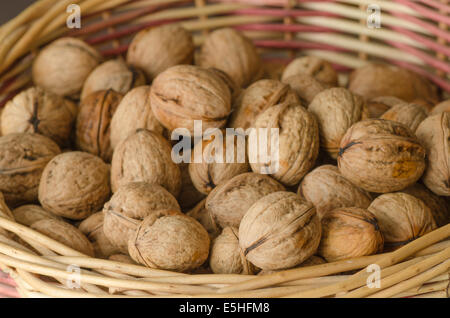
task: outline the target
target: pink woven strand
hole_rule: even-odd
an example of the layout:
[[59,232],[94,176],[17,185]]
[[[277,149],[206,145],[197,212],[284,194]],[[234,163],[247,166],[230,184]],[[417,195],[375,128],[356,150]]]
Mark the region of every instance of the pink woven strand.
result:
[[440,14],[414,2],[409,0],[394,0],[394,2],[400,3],[411,8],[412,9],[423,15],[423,16],[433,20],[436,21],[442,22],[446,24],[450,24],[450,17]]
[[233,28],[242,31],[269,31],[290,32],[336,32],[336,30],[320,26],[304,25],[294,24],[296,25],[274,24],[248,24],[244,25],[240,25]]
[[2,296],[5,298],[19,298],[20,296],[20,295],[15,288],[6,285],[0,284],[0,297]]
[[436,36],[446,39],[448,41],[450,41],[450,33],[439,28],[435,26],[410,15],[402,13],[391,11],[389,12],[394,16],[396,16],[404,20],[417,24]]
[[14,287],[18,286],[16,285],[15,281],[6,274],[5,274],[0,277],[0,284],[3,284],[8,285]]
[[349,52],[347,50],[330,45],[310,42],[302,41],[297,41],[275,40],[257,40],[253,42],[257,47],[274,48],[280,48],[287,49],[291,48],[310,49],[320,49],[329,51],[342,52]]
[[232,11],[232,14],[267,16],[280,17],[284,18],[287,17],[302,17],[317,16],[334,17],[338,17],[338,15],[332,13],[321,11],[302,10],[296,9],[278,9],[256,8],[247,8],[245,9],[240,9]]
[[450,13],[450,6],[445,4],[444,3],[431,0],[418,0],[421,1],[423,3],[427,4],[428,6],[436,8],[446,13]]

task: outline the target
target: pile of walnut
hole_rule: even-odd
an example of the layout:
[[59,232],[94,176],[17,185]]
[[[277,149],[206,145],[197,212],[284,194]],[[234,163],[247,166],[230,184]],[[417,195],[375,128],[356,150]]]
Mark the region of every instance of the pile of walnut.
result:
[[[290,63],[279,78],[269,74],[251,41],[233,29],[222,29],[211,32],[197,53],[190,33],[175,24],[141,31],[131,43],[126,58],[104,61],[97,50],[76,38],[62,38],[44,47],[35,59],[32,70],[34,85],[15,96],[4,108],[1,115],[0,166],[1,215],[38,231],[87,255],[124,262],[136,262],[152,268],[195,273],[233,273],[256,274],[390,251],[450,222],[450,100],[441,101],[437,89],[426,80],[406,70],[382,64],[370,64],[352,72],[347,88],[338,86],[338,75],[328,62],[312,56],[300,57]],[[193,134],[193,120],[203,120],[203,128],[280,128],[279,170],[271,175],[258,174],[259,163],[173,163],[171,131],[180,127]],[[211,152],[210,142],[203,141],[203,153]]]

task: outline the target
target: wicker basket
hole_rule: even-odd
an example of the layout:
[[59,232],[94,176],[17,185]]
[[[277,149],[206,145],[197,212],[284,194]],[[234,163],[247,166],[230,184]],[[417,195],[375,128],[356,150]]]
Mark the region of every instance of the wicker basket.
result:
[[[447,0],[378,0],[341,0],[337,1],[303,0],[218,0],[214,1],[146,0],[39,0],[0,29],[0,106],[4,104],[18,92],[31,84],[30,66],[39,47],[63,35],[81,37],[96,47],[107,57],[124,53],[132,36],[141,29],[166,23],[179,23],[193,33],[196,45],[200,45],[209,30],[225,26],[237,28],[253,40],[266,60],[267,72],[276,77],[283,65],[298,53],[318,56],[330,61],[342,73],[374,60],[384,60],[419,73],[437,84],[447,97],[450,92],[450,35],[448,31],[450,7]],[[289,270],[262,276],[195,274],[182,274],[88,257],[37,232],[9,220],[0,217],[0,227],[13,233],[38,251],[40,256],[7,237],[0,235],[0,269],[9,274],[11,278],[0,273],[0,296],[44,297],[331,297],[448,297],[450,270],[450,223],[402,247],[394,252]],[[69,31],[66,26],[66,7],[72,3],[80,4],[82,15],[82,29]],[[367,5],[379,5],[382,10],[382,29],[367,27]],[[370,273],[365,270],[369,264],[377,264],[382,269],[380,288],[369,288],[366,283]],[[80,282],[80,288],[68,288],[67,280]],[[345,85],[345,75],[340,83]],[[80,276],[74,269],[80,268]]]

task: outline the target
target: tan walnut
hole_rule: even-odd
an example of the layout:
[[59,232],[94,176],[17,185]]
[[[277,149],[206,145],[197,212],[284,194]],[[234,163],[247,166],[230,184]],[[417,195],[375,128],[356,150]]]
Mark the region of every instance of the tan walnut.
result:
[[65,37],[54,41],[42,49],[34,61],[32,71],[33,82],[37,85],[49,91],[62,96],[77,97],[81,90],[86,79],[94,68],[101,62],[101,56],[97,50],[79,39],[75,38]]
[[308,107],[308,111],[315,115],[318,120],[321,146],[332,158],[336,159],[339,151],[340,141],[350,126],[357,122],[368,118],[368,112],[363,99],[359,96],[353,94],[345,88],[336,88],[338,87],[324,90],[316,95]]
[[193,208],[185,214],[197,220],[207,231],[211,240],[217,237],[221,233],[221,229],[216,223],[210,212],[206,209],[205,205],[206,201],[206,198],[201,201]]
[[426,118],[428,117],[428,112],[423,107],[416,104],[410,103],[401,103],[394,106],[385,112],[380,118],[395,121],[403,124],[409,128],[413,132],[415,132],[420,123]]
[[16,221],[17,222],[23,225],[30,226],[34,223],[43,219],[54,219],[62,221],[64,220],[60,217],[46,210],[38,205],[34,205],[30,204],[28,205],[23,205],[13,210],[12,212]]
[[315,56],[303,56],[295,59],[288,64],[285,69],[282,75],[282,80],[294,75],[301,74],[306,74],[312,76],[321,82],[328,85],[333,86],[338,86],[338,77],[336,72],[332,67],[331,63],[320,58]]
[[111,120],[123,96],[123,95],[112,90],[96,91],[87,97],[80,103],[76,126],[76,144],[78,148],[84,151],[100,157],[106,162],[110,162],[112,157],[113,150],[111,146],[110,137],[110,132]]
[[301,182],[298,188],[298,194],[314,205],[319,216],[321,219],[327,212],[336,208],[351,207],[368,208],[372,200],[371,195],[366,191],[358,187],[342,176],[337,167],[332,165],[324,165],[316,168],[306,175]]
[[44,209],[48,210],[53,213],[74,220],[80,220],[100,210],[108,199],[110,195],[110,181],[109,177],[110,171],[109,166],[103,162],[100,158],[87,153],[74,151],[76,152],[65,152],[53,158],[47,165],[43,171],[39,186],[39,200]]
[[167,215],[159,217],[149,216],[144,219],[139,225],[133,236],[129,239],[129,251],[130,255],[134,260],[151,268],[155,268],[183,272],[192,270],[199,267],[207,260],[209,252],[210,242],[207,231],[195,219],[179,213],[168,213]]
[[217,224],[222,227],[230,226],[239,227],[242,218],[252,204],[261,198],[273,192],[285,190],[283,186],[275,180],[268,176],[249,172],[241,174],[216,187],[207,197],[205,206]]
[[378,96],[380,97],[375,97],[368,100],[366,103],[369,113],[369,117],[372,118],[378,118],[384,114],[387,111],[394,106],[398,104],[405,103],[404,101],[396,97],[390,96]]
[[261,77],[262,73],[262,62],[251,40],[247,38],[239,32],[230,28],[222,28],[212,32],[206,37],[199,54],[196,64],[202,67],[213,67],[223,71],[229,75],[236,83],[239,87],[246,87],[253,82]]
[[134,232],[139,223],[148,215],[158,213],[159,210],[169,210],[180,211],[180,208],[175,198],[168,191],[158,184],[151,184],[143,182],[132,182],[121,186],[104,206],[103,210],[104,214],[103,229],[105,237],[121,252],[128,253],[128,240]]
[[73,124],[75,120],[77,111],[76,106],[74,103],[62,97],[44,90],[38,87],[32,87],[23,91],[17,95],[5,105],[3,112],[1,114],[1,134],[6,135],[12,133],[38,133],[50,138],[60,146],[67,146]]
[[32,133],[15,133],[0,137],[0,190],[3,194],[8,205],[12,206],[16,206],[23,203],[32,203],[37,201],[39,183],[44,169],[50,160],[61,152],[57,144],[50,139],[41,135]]
[[173,66],[180,64],[192,64],[195,49],[191,34],[183,28],[174,24],[168,24],[159,27],[142,30],[133,39],[128,50],[127,57],[127,62],[133,66],[141,68],[146,74],[148,80],[152,80],[160,73]]
[[179,195],[181,184],[181,176],[179,167],[172,161],[171,154],[171,147],[168,141],[164,139],[161,135],[145,129],[138,129],[135,133],[128,137],[119,144],[114,151],[111,166],[111,183],[112,191],[116,192],[119,187],[127,183],[140,181],[159,184],[168,190],[175,197]]
[[303,106],[307,107],[312,101],[317,94],[328,88],[328,86],[319,81],[313,77],[309,75],[305,74],[299,74],[286,77],[282,82],[289,85],[296,93],[300,99]]
[[203,131],[208,128],[219,128],[224,126],[231,109],[231,96],[229,88],[223,80],[213,71],[195,66],[187,65],[178,65],[168,69],[155,78],[151,88],[150,101],[153,112],[162,125],[171,131],[177,128],[184,128],[192,135],[194,132],[194,120],[201,120]]
[[448,99],[438,104],[433,107],[430,113],[430,117],[432,115],[435,115],[444,112],[450,112],[450,99]]
[[425,150],[411,131],[405,126],[396,122],[380,119],[371,119],[356,123],[350,128],[342,139],[338,159],[338,164],[341,174],[357,186],[367,191],[381,193],[399,191],[415,183],[421,176],[425,168]]
[[315,253],[319,244],[321,235],[321,224],[314,207],[311,203],[305,201],[295,194],[290,192],[280,191],[265,196],[252,205],[242,219],[239,229],[239,244],[245,256],[251,263],[264,270],[274,270],[291,268],[300,264]]
[[446,196],[450,196],[450,112],[442,112],[442,113],[428,117],[418,126],[416,133],[418,139],[425,147],[427,154],[427,162],[428,164],[422,179],[426,186],[437,195]]
[[332,262],[343,259],[348,259],[368,255],[376,254],[382,251],[384,242],[382,232],[374,215],[365,209],[353,207],[340,208],[327,212],[322,219],[322,237],[318,251],[319,255],[325,258],[328,262]]
[[[319,151],[319,129],[317,121],[313,114],[309,112],[299,104],[292,104],[284,103],[269,108],[258,116],[254,124],[254,143],[251,134],[248,144],[248,154],[251,167],[254,172],[261,173],[268,173],[275,179],[287,186],[292,186],[298,184],[305,174],[313,167]],[[269,163],[259,160],[262,153],[263,155],[266,148],[270,155]],[[278,142],[272,138],[273,128],[278,129]],[[264,139],[260,142],[262,135],[266,133],[267,145],[264,145]],[[278,151],[278,156],[273,154]],[[260,128],[267,128],[266,131]]]
[[96,67],[89,75],[84,84],[81,95],[82,100],[89,95],[95,92],[111,89],[118,93],[125,94],[132,89],[146,84],[146,79],[143,71],[135,67],[128,65],[120,58],[116,59],[110,60],[103,63]]
[[409,194],[398,192],[400,193],[392,193],[384,194],[376,198],[367,209],[374,214],[377,220],[385,241],[385,246],[388,250],[399,247],[435,229],[436,227],[435,221],[430,210],[423,201]]

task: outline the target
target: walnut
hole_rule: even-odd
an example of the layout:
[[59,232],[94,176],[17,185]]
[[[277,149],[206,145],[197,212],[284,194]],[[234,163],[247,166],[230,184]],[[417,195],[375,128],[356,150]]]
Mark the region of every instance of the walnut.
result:
[[208,257],[210,244],[208,233],[201,225],[201,224],[192,218],[179,213],[169,213],[165,216],[157,218],[150,216],[146,217],[140,224],[134,234],[129,241],[129,255],[136,261],[151,268],[155,268],[183,272],[190,271],[202,265]]
[[229,89],[230,90],[232,105],[235,100],[240,94],[242,90],[236,83],[228,74],[221,70],[220,70],[213,67],[208,69],[222,79]]
[[401,123],[380,119],[371,119],[356,123],[350,128],[342,139],[338,159],[338,164],[341,174],[357,186],[367,191],[379,193],[398,191],[403,189],[416,182],[422,174],[425,168],[425,150],[411,131]]
[[120,187],[105,205],[103,210],[104,214],[103,230],[106,237],[121,253],[128,253],[128,240],[134,232],[138,224],[148,215],[157,213],[161,210],[169,210],[180,211],[180,208],[175,198],[165,189],[160,185],[141,182],[131,182]]
[[435,115],[444,112],[450,112],[450,99],[447,100],[442,102],[438,104],[433,107],[430,113],[430,117],[432,115]]
[[297,74],[299,75],[294,75],[286,78],[282,80],[282,82],[289,85],[297,94],[301,101],[304,106],[308,106],[317,94],[328,88],[327,86],[311,76],[306,74]]
[[435,229],[436,225],[431,212],[424,202],[411,195],[404,193],[390,193],[381,195],[374,200],[369,207],[368,210],[375,215],[384,238],[385,242],[385,246],[388,250],[399,247]]
[[428,117],[418,126],[416,133],[418,139],[425,147],[427,154],[428,165],[422,178],[425,185],[437,195],[450,196],[450,112],[442,112],[442,113]]
[[180,64],[191,64],[193,57],[195,48],[191,34],[183,28],[174,24],[165,25],[140,31],[133,39],[129,47],[127,55],[127,62],[132,65],[141,68],[146,74],[148,79],[152,80],[160,73],[173,66]]
[[43,219],[34,223],[29,227],[59,242],[80,252],[89,256],[94,257],[94,249],[92,245],[85,235],[78,229],[70,224],[56,219],[46,218],[48,219]]
[[303,56],[295,59],[287,65],[284,71],[282,76],[282,80],[294,75],[301,74],[306,74],[312,76],[321,82],[327,85],[334,86],[338,86],[338,77],[336,72],[330,63],[318,57],[312,56]]
[[380,118],[395,121],[405,125],[413,132],[415,132],[420,123],[428,116],[428,112],[421,106],[411,103],[401,103],[394,106],[384,113]]
[[312,204],[303,200],[295,194],[290,192],[280,191],[263,197],[252,205],[242,219],[239,229],[239,244],[246,258],[253,264],[264,270],[275,270],[295,267],[313,255],[316,251],[320,241],[321,231],[320,221]]
[[6,135],[12,133],[38,133],[50,138],[60,146],[64,146],[68,143],[72,127],[76,117],[76,105],[72,102],[59,96],[37,87],[32,87],[21,92],[6,104],[1,116],[1,123],[2,135]]
[[140,181],[159,184],[165,188],[176,197],[179,194],[181,185],[181,177],[179,167],[171,160],[171,147],[168,141],[164,139],[161,135],[145,129],[138,129],[135,133],[123,140],[116,148],[113,155],[111,166],[111,183],[112,191],[115,192],[121,186],[127,183]]
[[125,95],[118,106],[111,120],[110,135],[111,145],[113,149],[122,141],[132,134],[134,134],[137,129],[142,128],[150,130],[160,134],[163,134],[164,129],[154,115],[151,108],[150,101],[150,86],[141,86],[131,90]]
[[[254,123],[256,140],[260,140],[262,134],[267,133],[267,149],[271,149],[278,146],[278,158],[269,162],[262,162],[256,155],[261,155],[261,149],[265,149],[265,145],[258,145],[259,142],[252,143],[251,140],[248,144],[248,153],[251,167],[254,172],[263,173],[269,172],[272,177],[287,186],[292,186],[298,184],[305,174],[313,167],[319,151],[319,130],[316,118],[309,112],[299,104],[290,104],[284,103],[269,108],[259,115]],[[272,145],[272,128],[279,128],[278,144]],[[266,170],[269,165],[276,169]],[[269,128],[266,132],[259,128]]]
[[[195,145],[193,152],[191,163],[189,165],[189,174],[193,184],[198,191],[204,194],[208,194],[210,192],[218,185],[234,177],[235,176],[249,171],[250,167],[244,152],[242,155],[243,158],[239,158],[238,145],[234,136],[230,135],[223,138],[222,142],[218,144],[213,138],[205,141],[201,141]],[[234,148],[233,153],[233,157],[227,158],[227,149],[230,145]],[[196,164],[195,157],[195,153],[198,152],[200,158],[196,158],[202,161]],[[216,154],[217,146],[221,149],[222,154]],[[212,162],[208,161],[213,158]],[[220,158],[222,162],[218,162]]]
[[402,99],[407,102],[412,102],[418,98],[438,100],[436,87],[427,80],[412,72],[395,66],[384,64],[371,63],[359,68],[352,72],[349,78],[349,88],[352,92],[362,96],[367,99],[383,96],[393,96]]
[[298,194],[314,205],[320,218],[324,216],[326,212],[330,211],[336,208],[351,207],[368,208],[372,200],[370,194],[366,191],[357,187],[341,175],[338,168],[332,165],[323,165],[313,170],[304,177],[298,188]]
[[22,203],[29,203],[36,202],[38,197],[38,188],[41,176],[45,167],[50,160],[61,152],[57,144],[50,139],[41,135],[32,133],[17,133],[0,137],[0,190],[3,194],[8,205],[16,206]]
[[332,262],[343,259],[348,259],[368,255],[376,254],[382,251],[383,247],[383,236],[378,225],[377,220],[373,214],[364,209],[353,207],[340,208],[327,212],[323,217],[321,221],[322,227],[322,237],[318,251],[319,255],[325,258],[328,262]]
[[273,192],[285,190],[283,186],[269,176],[253,173],[244,173],[233,178],[215,188],[211,191],[206,200],[205,206],[217,224],[223,228],[229,226],[239,227],[242,218],[252,204],[261,198]]
[[107,238],[103,230],[104,216],[104,212],[98,212],[93,214],[84,220],[79,224],[78,228],[89,240],[92,244],[94,251],[95,256],[101,258],[107,258],[112,255],[118,253],[119,251]]
[[53,158],[47,165],[43,171],[39,186],[39,200],[43,208],[57,215],[76,220],[80,220],[100,210],[108,199],[110,195],[109,174],[109,166],[96,156],[82,152],[65,152]]
[[215,274],[254,274],[256,271],[256,267],[245,258],[244,254],[239,245],[238,228],[226,227],[218,237],[212,242],[209,263],[212,270]]
[[296,93],[286,84],[284,84],[276,80],[262,79],[252,84],[241,93],[233,106],[233,111],[230,118],[228,126],[236,129],[241,128],[244,130],[252,126],[257,116],[263,111],[270,107],[283,102],[296,103],[300,102]]
[[203,199],[204,199],[206,195],[198,191],[193,184],[191,178],[189,174],[189,163],[183,163],[178,164],[181,174],[181,188],[180,193],[178,196],[178,200],[183,211],[193,208],[197,204]]
[[96,67],[89,75],[84,84],[81,95],[82,100],[92,93],[99,91],[110,90],[110,89],[122,94],[125,94],[135,87],[141,86],[146,84],[146,79],[143,71],[135,67],[128,65],[120,58],[116,59],[110,60],[103,63]]
[[261,77],[262,73],[262,63],[259,55],[251,40],[242,35],[240,32],[230,28],[222,28],[212,32],[206,37],[199,54],[196,64],[202,67],[213,67],[223,71],[229,75],[236,83],[240,87],[245,87]]
[[110,126],[111,120],[123,96],[124,95],[111,90],[104,90],[95,92],[84,99],[80,104],[76,125],[76,144],[78,148],[84,151],[100,157],[106,162],[111,161],[113,151],[111,146],[110,137]]
[[215,238],[221,233],[221,229],[216,223],[210,212],[206,209],[205,205],[206,201],[206,198],[201,201],[192,209],[185,214],[197,220],[207,231],[211,240]]
[[413,196],[423,201],[428,208],[429,208],[438,227],[440,227],[450,223],[450,205],[447,204],[444,198],[436,195],[424,186],[418,183],[417,183],[401,191],[402,192]]
[[54,219],[62,221],[64,220],[60,217],[46,210],[38,205],[33,205],[23,205],[13,210],[12,212],[16,221],[17,222],[23,225],[30,226],[34,223],[43,219]]
[[35,84],[49,91],[62,96],[77,97],[81,90],[86,79],[94,68],[101,62],[102,57],[95,49],[79,39],[66,37],[54,41],[42,49],[34,61],[32,69],[32,76]]
[[170,68],[159,75],[153,82],[150,95],[150,101],[153,112],[162,125],[171,130],[178,128],[183,128],[188,129],[191,134],[193,134],[193,124],[194,120],[202,120],[203,131],[209,128],[219,128],[225,125],[228,116],[231,110],[231,96],[230,91],[224,81],[211,70],[189,65],[179,65]]
[[350,126],[357,122],[368,118],[368,112],[363,99],[359,96],[353,94],[345,88],[336,88],[338,87],[325,90],[317,94],[309,105],[308,110],[316,116],[319,125],[320,139],[321,146],[332,158],[336,159],[339,151],[340,141]]
[[404,101],[396,97],[390,96],[381,96],[369,99],[366,103],[369,113],[369,117],[372,118],[378,118],[391,108],[396,105],[398,104],[405,103]]

